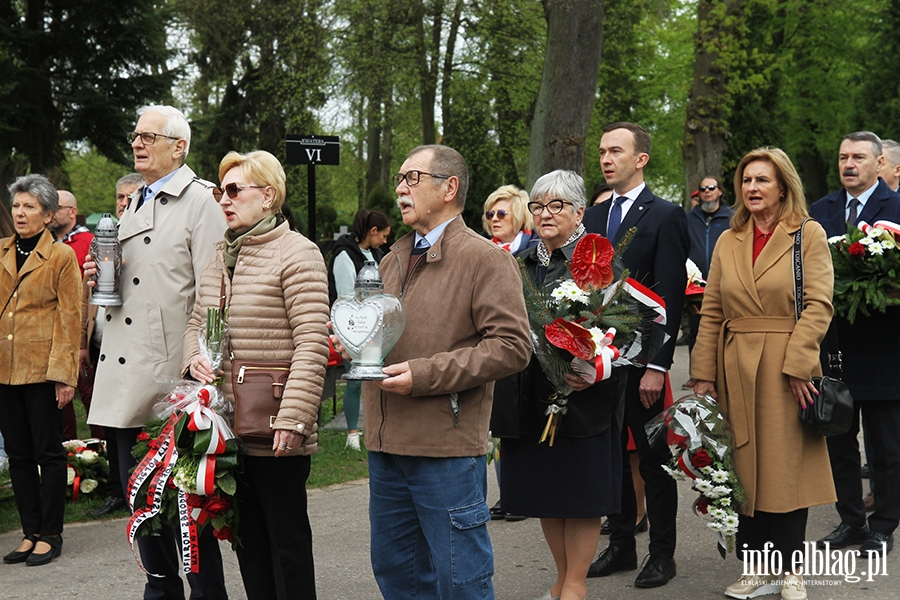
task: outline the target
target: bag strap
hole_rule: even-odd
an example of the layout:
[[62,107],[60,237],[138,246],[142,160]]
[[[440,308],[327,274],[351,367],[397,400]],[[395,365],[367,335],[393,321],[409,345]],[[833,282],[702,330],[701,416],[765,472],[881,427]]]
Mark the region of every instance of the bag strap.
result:
[[18,280],[3,308],[0,313],[4,313],[9,304],[11,300],[15,295],[18,288],[24,279],[33,271],[29,271],[23,275]]
[[[798,320],[803,309],[804,289],[804,275],[802,253],[802,235],[803,225],[812,218],[807,218],[802,222],[799,230],[794,234],[793,257],[795,297],[795,307],[796,319]],[[833,318],[826,334],[826,338],[828,345],[828,363],[830,374],[833,378],[840,379],[842,375],[842,356],[834,320]]]

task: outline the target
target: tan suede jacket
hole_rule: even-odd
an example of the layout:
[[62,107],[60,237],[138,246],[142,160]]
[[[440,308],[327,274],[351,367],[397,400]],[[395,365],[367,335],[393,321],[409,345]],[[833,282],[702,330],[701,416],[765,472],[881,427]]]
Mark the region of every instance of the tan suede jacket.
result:
[[363,390],[367,450],[404,455],[430,457],[465,457],[486,454],[494,381],[525,369],[531,355],[531,343],[519,269],[512,255],[470,230],[459,216],[447,225],[443,234],[407,274],[415,233],[410,233],[397,241],[379,265],[386,292],[401,297],[406,317],[405,331],[385,360],[386,365],[409,361],[413,388],[411,396],[383,392],[373,383],[364,383]]
[[[53,242],[53,235],[45,228],[37,245],[25,262],[21,271],[17,273],[15,236],[0,241],[0,305],[7,304],[0,318],[0,384],[19,385],[50,381],[63,383],[74,387],[77,383],[79,346],[81,331],[81,284],[79,267],[73,250],[65,244]],[[21,283],[14,293],[17,282],[21,279]]]
[[[325,263],[317,246],[300,234],[290,230],[286,222],[269,232],[244,239],[232,279],[225,276],[229,334],[234,357],[243,360],[270,361],[291,361],[292,366],[274,428],[291,430],[308,436],[303,446],[294,450],[294,454],[311,455],[317,450],[317,421],[328,354],[326,323],[328,319],[328,289]],[[199,355],[197,332],[205,324],[207,308],[218,308],[224,268],[222,255],[224,242],[220,242],[200,278],[199,294],[184,336],[182,373],[187,373],[191,364]],[[254,456],[274,456],[271,445],[244,444],[241,451]],[[229,400],[234,401],[231,380],[231,363],[226,356],[222,389]]]

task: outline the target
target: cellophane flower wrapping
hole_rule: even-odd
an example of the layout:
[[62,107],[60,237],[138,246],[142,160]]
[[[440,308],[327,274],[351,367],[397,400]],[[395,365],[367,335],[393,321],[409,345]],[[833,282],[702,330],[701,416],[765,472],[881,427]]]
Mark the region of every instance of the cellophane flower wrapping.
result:
[[858,312],[868,317],[874,310],[884,314],[886,307],[900,305],[900,249],[897,244],[900,237],[900,225],[886,221],[878,221],[873,226],[861,221],[858,227],[849,224],[847,234],[833,237],[828,240],[834,268],[834,292],[833,303],[835,312],[854,324]]
[[[128,526],[129,538],[133,545],[134,536],[157,533],[165,523],[181,530],[183,568],[185,572],[196,572],[199,567],[197,532],[208,524],[212,525],[215,537],[231,540],[233,547],[238,544],[238,513],[234,495],[236,491],[236,476],[241,468],[236,439],[226,417],[232,413],[230,404],[217,385],[185,380],[159,380],[169,391],[155,406],[156,417],[144,427],[131,453],[138,461],[129,482],[127,499],[134,512]],[[201,353],[218,373],[226,350],[224,316],[213,308],[207,316],[222,322],[208,325],[199,332]]]
[[665,305],[660,298],[629,277],[621,257],[636,232],[632,227],[614,251],[609,240],[597,234],[588,234],[579,239],[573,253],[568,276],[538,285],[520,260],[520,265],[534,354],[555,391],[546,401],[548,421],[541,438],[542,442],[549,438],[552,443],[559,421],[567,410],[568,396],[574,391],[565,379],[567,374],[576,374],[591,383],[610,377],[614,368],[629,365],[645,365],[669,338],[665,331]]
[[708,519],[707,527],[716,532],[719,552],[723,557],[735,551],[735,541],[738,530],[738,514],[747,503],[746,493],[737,476],[734,464],[732,431],[713,397],[690,394],[678,400],[646,424],[645,428],[650,444],[667,444],[673,457],[664,470],[676,480],[691,480],[693,489],[700,495],[693,504],[694,514]]

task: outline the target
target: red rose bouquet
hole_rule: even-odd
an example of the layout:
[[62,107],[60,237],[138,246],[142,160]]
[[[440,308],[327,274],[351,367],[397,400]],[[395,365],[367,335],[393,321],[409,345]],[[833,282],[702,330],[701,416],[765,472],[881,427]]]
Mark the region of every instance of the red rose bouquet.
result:
[[883,313],[889,305],[900,305],[900,251],[897,246],[900,233],[900,225],[886,221],[879,221],[872,225],[860,221],[859,227],[849,226],[847,234],[828,239],[834,267],[834,292],[833,303],[836,313],[846,318],[853,324],[858,312],[869,317],[872,309]]
[[520,261],[527,310],[529,318],[534,353],[556,392],[548,399],[547,423],[539,441],[553,443],[560,419],[566,413],[568,397],[573,390],[565,381],[565,374],[577,374],[590,383],[609,378],[614,367],[641,363],[665,342],[665,332],[650,325],[665,325],[665,304],[659,296],[629,277],[618,261],[634,234],[632,228],[615,251],[607,238],[596,234],[587,234],[578,240],[569,265],[570,277],[538,285]]
[[701,495],[694,501],[694,513],[709,518],[708,527],[717,533],[718,549],[723,558],[735,550],[735,537],[738,530],[738,512],[746,501],[746,494],[736,475],[733,459],[733,444],[731,431],[715,400],[708,396],[689,395],[678,400],[646,424],[646,430],[651,444],[660,443],[665,434],[673,459],[663,469],[676,480],[691,480],[693,489]]
[[[230,540],[234,546],[238,541],[233,533],[238,524],[235,475],[240,467],[236,438],[223,416],[231,411],[226,398],[214,385],[203,385],[195,381],[179,381],[156,407],[158,418],[148,423],[140,434],[131,454],[139,461],[129,480],[127,501],[133,512],[128,524],[128,536],[132,546],[136,535],[149,535],[159,531],[165,522],[181,531],[183,571],[197,573],[199,568],[198,532],[208,524],[212,525],[216,538]],[[199,333],[201,352],[216,370],[221,363],[226,331],[223,314],[212,308],[207,316],[207,329]]]

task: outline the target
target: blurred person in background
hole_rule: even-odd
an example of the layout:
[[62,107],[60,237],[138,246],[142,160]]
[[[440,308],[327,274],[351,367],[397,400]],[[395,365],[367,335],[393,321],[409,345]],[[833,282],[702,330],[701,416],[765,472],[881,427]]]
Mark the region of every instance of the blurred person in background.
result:
[[[332,305],[339,296],[353,295],[357,276],[365,261],[373,261],[378,265],[385,253],[379,248],[385,244],[391,231],[391,223],[387,216],[381,212],[362,209],[355,214],[352,226],[353,234],[344,234],[337,239],[332,248],[332,261],[328,272],[329,300]],[[360,434],[358,428],[362,380],[347,380],[345,389],[343,403],[348,432],[346,446],[354,450],[360,450]]]

